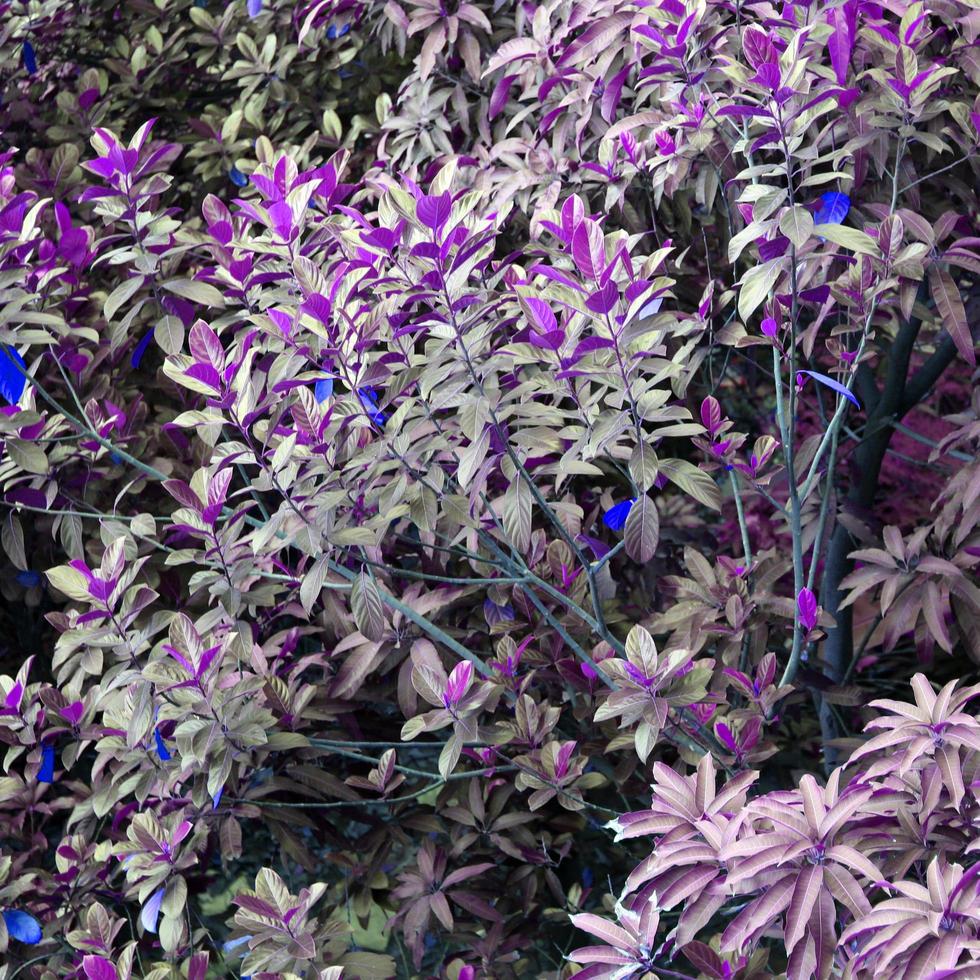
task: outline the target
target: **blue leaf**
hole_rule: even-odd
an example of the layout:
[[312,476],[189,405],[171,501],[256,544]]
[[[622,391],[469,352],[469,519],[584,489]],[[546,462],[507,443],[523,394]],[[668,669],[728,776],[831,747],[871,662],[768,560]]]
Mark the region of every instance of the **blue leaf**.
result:
[[22,357],[15,349],[4,345],[0,345],[0,394],[9,404],[14,405],[18,403],[26,385],[26,376],[27,367]]
[[223,943],[222,948],[224,952],[232,952],[238,947],[249,941],[253,937],[252,934],[247,934],[225,942]]
[[54,777],[55,757],[55,748],[53,744],[47,744],[42,747],[42,764],[37,776],[37,781],[42,782],[49,783],[53,782]]
[[151,328],[135,347],[131,356],[131,365],[134,369],[138,369],[142,358],[153,338],[153,331]]
[[41,581],[41,574],[33,570],[24,570],[18,572],[16,576],[16,581],[25,588],[31,588],[40,585]]
[[829,376],[817,372],[806,370],[798,371],[798,385],[800,382],[799,375],[807,375],[837,392],[848,400],[856,407],[860,410],[861,406],[855,395],[844,385]]
[[850,209],[850,197],[844,193],[829,191],[820,196],[820,205],[814,216],[814,224],[839,224],[845,219]]
[[637,500],[634,498],[630,498],[615,505],[605,512],[603,516],[603,521],[609,529],[616,531],[622,530],[633,505]]
[[42,938],[42,930],[38,921],[28,913],[18,910],[3,910],[2,916],[10,937],[26,944],[33,945],[38,944]]
[[378,410],[379,407],[377,395],[374,389],[366,388],[358,389],[358,394],[367,413],[373,422],[380,427],[384,425],[386,420],[386,416]]
[[212,810],[216,810],[220,803],[224,790],[224,786],[220,786],[213,798],[213,803]]
[[166,746],[161,735],[158,726],[154,731],[156,746],[160,759],[165,762],[171,760],[172,755]]
[[262,11],[263,0],[247,0],[247,11],[250,17],[257,17]]
[[36,54],[33,46],[30,41],[24,41],[22,51],[23,61],[25,69],[29,75],[35,74],[37,70]]
[[236,167],[232,166],[229,171],[229,177],[233,184],[239,187],[247,186],[248,180],[247,176]]
[[344,37],[350,31],[351,27],[350,23],[345,23],[340,30],[337,36],[340,37]]
[[150,933],[156,933],[160,910],[165,892],[165,887],[160,887],[147,901],[141,910],[140,920],[145,930]]
[[321,404],[333,394],[333,378],[325,378],[315,383],[314,392],[316,401]]
[[337,30],[335,25],[331,24],[327,30],[326,35],[329,40],[335,40],[337,37]]

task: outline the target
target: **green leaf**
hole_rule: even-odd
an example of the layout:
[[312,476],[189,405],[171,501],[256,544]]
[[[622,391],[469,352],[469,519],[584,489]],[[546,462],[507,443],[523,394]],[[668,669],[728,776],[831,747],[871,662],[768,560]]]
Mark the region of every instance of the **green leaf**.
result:
[[502,517],[502,521],[506,535],[517,551],[524,554],[530,546],[532,525],[532,498],[530,490],[522,477],[518,474],[511,484],[505,496]]
[[660,462],[660,472],[686,493],[706,506],[717,511],[721,511],[721,492],[712,477],[689,462],[677,459],[667,459]]
[[351,527],[338,530],[331,533],[329,539],[331,543],[341,546],[372,546],[376,544],[376,533],[370,529],[365,527]]
[[740,287],[738,302],[738,312],[743,321],[748,319],[751,315],[764,301],[773,287],[783,267],[783,258],[777,258],[752,268],[743,276]]
[[119,309],[133,297],[143,284],[144,279],[142,275],[126,280],[115,288],[105,301],[103,311],[106,320],[112,320]]
[[323,585],[329,564],[329,559],[325,556],[321,556],[305,574],[300,587],[300,601],[305,611],[309,613],[322,592]]
[[812,216],[807,209],[799,205],[795,205],[786,211],[779,220],[779,229],[798,249],[809,239],[813,232],[814,224]]
[[659,474],[659,461],[656,453],[647,443],[640,443],[635,447],[629,463],[630,474],[640,490],[645,493],[650,489]]
[[831,242],[856,253],[877,256],[881,253],[876,241],[864,232],[856,229],[838,224],[820,224],[814,226],[813,233]]
[[167,315],[160,318],[154,326],[154,338],[157,344],[166,354],[171,355],[179,353],[183,347],[184,337],[184,325],[178,317]]
[[198,304],[221,308],[225,306],[224,296],[215,286],[197,280],[185,279],[169,280],[161,285],[168,291]]
[[21,469],[29,473],[44,474],[48,473],[48,460],[40,446],[21,439],[9,438],[7,442],[7,451],[12,461]]
[[91,602],[92,598],[88,590],[87,578],[78,570],[67,565],[57,567],[47,570],[45,574],[52,586],[74,601]]
[[379,642],[384,638],[387,626],[381,597],[374,582],[363,570],[354,582],[351,592],[351,606],[356,625],[361,633],[372,642]]
[[659,515],[655,503],[644,493],[631,508],[624,527],[624,541],[626,554],[635,561],[642,563],[650,562],[655,555],[660,535]]

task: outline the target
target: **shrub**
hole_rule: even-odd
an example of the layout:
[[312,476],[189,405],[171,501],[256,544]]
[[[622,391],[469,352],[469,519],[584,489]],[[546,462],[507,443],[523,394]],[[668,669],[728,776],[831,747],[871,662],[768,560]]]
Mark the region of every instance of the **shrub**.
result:
[[163,0],[0,3],[4,149],[0,157],[0,488],[6,639],[1,668],[0,978],[380,977],[948,978],[980,971],[980,687],[961,680],[980,664],[980,410],[976,366],[980,255],[976,185],[980,116],[974,3],[733,4],[714,0],[571,4]]

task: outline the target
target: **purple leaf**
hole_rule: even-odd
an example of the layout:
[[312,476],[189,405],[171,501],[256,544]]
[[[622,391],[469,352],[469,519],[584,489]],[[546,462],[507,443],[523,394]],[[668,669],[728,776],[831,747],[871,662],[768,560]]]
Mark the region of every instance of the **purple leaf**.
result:
[[72,725],[77,725],[83,716],[84,712],[84,703],[81,701],[76,701],[59,710],[63,718]]
[[23,696],[24,690],[23,684],[18,680],[13,686],[6,696],[5,701],[5,706],[19,711],[20,704]]
[[812,631],[816,627],[818,616],[818,610],[816,598],[813,592],[808,588],[804,587],[799,593],[797,597],[797,606],[800,624],[806,632]]
[[600,227],[594,222],[590,220],[584,220],[576,227],[572,235],[571,248],[572,257],[579,271],[584,277],[597,280],[604,270],[605,264],[604,236]]
[[82,964],[87,980],[118,980],[118,973],[114,965],[107,959],[100,955],[90,955],[84,956]]
[[553,350],[558,350],[564,342],[565,336],[564,331],[559,329],[551,331],[544,335],[540,334],[533,330],[529,331],[529,342],[534,346],[542,349]]
[[819,382],[832,389],[852,403],[856,407],[860,410],[861,406],[855,395],[844,385],[832,378],[821,373],[808,370],[803,370],[797,373],[797,384],[802,385],[802,376],[805,375],[813,378]]
[[619,298],[619,291],[616,283],[610,279],[605,285],[590,295],[586,301],[586,306],[590,311],[602,315],[607,314],[616,304]]
[[850,60],[854,45],[854,36],[844,10],[833,9],[828,12],[828,22],[833,29],[833,33],[828,40],[828,47],[831,63],[834,69],[837,83],[842,86],[846,81]]
[[444,705],[448,708],[457,705],[466,693],[472,681],[473,667],[469,661],[462,661],[454,667],[448,678],[447,685],[443,698]]
[[554,313],[546,302],[537,298],[529,297],[524,300],[529,312],[529,318],[535,330],[541,334],[549,334],[557,329],[557,321]]
[[448,191],[439,196],[423,195],[417,202],[417,217],[422,224],[437,233],[448,220],[451,214],[452,198]]

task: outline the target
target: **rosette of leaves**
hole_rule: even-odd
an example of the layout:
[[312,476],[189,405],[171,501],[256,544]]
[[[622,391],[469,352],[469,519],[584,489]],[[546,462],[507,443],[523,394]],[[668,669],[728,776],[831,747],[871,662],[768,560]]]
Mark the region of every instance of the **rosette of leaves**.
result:
[[414,690],[435,709],[410,719],[402,726],[401,737],[404,742],[413,739],[423,732],[437,731],[451,726],[453,730],[439,754],[438,770],[444,780],[455,769],[465,743],[484,741],[479,722],[481,712],[492,712],[502,692],[501,687],[488,681],[473,681],[473,666],[469,661],[459,662],[447,676],[435,647],[429,641],[421,640],[413,644],[411,682]]
[[692,663],[694,654],[688,650],[675,650],[660,654],[650,633],[641,626],[635,626],[628,635],[625,646],[625,659],[613,658],[602,661],[602,669],[616,687],[597,709],[594,718],[597,723],[618,718],[620,728],[637,727],[631,737],[639,758],[645,762],[653,750],[668,719],[670,709],[688,706],[704,699],[712,671],[711,665],[702,662]]
[[980,958],[980,863],[966,868],[938,855],[928,865],[925,882],[905,880],[888,885],[898,896],[877,903],[873,909],[849,925],[842,935],[841,942],[855,952],[848,960],[844,975],[847,980],[879,979],[892,980],[914,976],[946,977],[966,980],[977,972],[977,963]]
[[722,849],[735,841],[748,791],[758,777],[758,772],[740,773],[717,790],[715,764],[710,755],[705,755],[694,773],[683,777],[663,763],[654,762],[651,805],[649,809],[623,814],[606,825],[616,832],[616,841],[651,835],[655,841],[650,855],[630,873],[626,883],[626,894],[636,894],[637,903],[656,902],[658,908],[667,910],[684,905],[677,925],[671,934],[678,946],[685,947],[730,898],[725,862],[721,858]]
[[598,772],[584,772],[589,760],[576,753],[577,742],[550,740],[541,748],[528,755],[520,756],[513,761],[521,770],[515,778],[515,785],[519,790],[530,789],[534,790],[528,799],[528,807],[533,811],[539,809],[553,798],[564,808],[573,811],[581,810],[585,805],[582,798],[582,791],[596,788],[606,783],[606,777]]
[[204,824],[185,819],[186,811],[180,810],[160,820],[151,812],[137,813],[127,828],[127,840],[113,847],[113,855],[120,859],[129,885],[129,891],[141,904],[141,922],[146,932],[158,932],[164,949],[173,952],[188,939],[185,910],[188,894],[186,878],[182,873],[196,866],[205,844],[208,830]]

